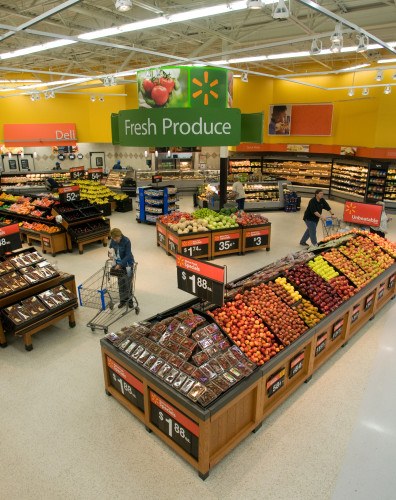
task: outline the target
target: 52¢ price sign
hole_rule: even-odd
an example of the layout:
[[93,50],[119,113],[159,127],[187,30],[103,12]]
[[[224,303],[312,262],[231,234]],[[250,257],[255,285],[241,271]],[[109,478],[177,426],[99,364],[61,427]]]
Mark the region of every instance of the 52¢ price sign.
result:
[[224,286],[225,268],[223,267],[182,256],[181,254],[176,256],[178,288],[209,302],[221,306],[224,302]]
[[80,199],[80,192],[79,187],[80,186],[76,185],[75,186],[71,186],[63,187],[58,189],[59,195],[59,200],[61,204],[70,202],[77,201]]

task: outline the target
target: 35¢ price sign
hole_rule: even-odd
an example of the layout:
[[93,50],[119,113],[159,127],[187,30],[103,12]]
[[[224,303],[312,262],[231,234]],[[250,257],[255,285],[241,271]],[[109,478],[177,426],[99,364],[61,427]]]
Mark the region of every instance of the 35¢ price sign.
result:
[[74,185],[76,186],[70,186],[62,187],[58,189],[59,196],[59,200],[61,204],[80,200],[80,189],[78,185]]
[[234,232],[236,233],[220,234],[214,235],[214,253],[227,253],[238,252],[240,248],[240,232]]
[[150,421],[164,433],[169,438],[197,460],[198,460],[199,430],[199,426],[192,420],[154,392],[150,390],[150,406],[151,414]]
[[253,248],[264,247],[268,246],[269,229],[261,229],[259,230],[250,230],[246,231],[245,236],[245,248]]
[[217,305],[222,306],[224,302],[224,287],[225,267],[215,265],[182,256],[178,254],[176,258],[177,272],[178,288],[209,302]]
[[113,360],[107,356],[107,363],[110,379],[110,384],[130,402],[144,412],[143,383],[138,379],[119,365]]
[[2,255],[13,250],[20,248],[22,246],[20,237],[19,224],[13,224],[8,226],[2,227],[0,229],[0,254]]
[[78,167],[74,167],[69,169],[70,177],[70,179],[75,180],[82,178],[84,175],[84,167],[82,166]]
[[103,177],[103,169],[101,168],[96,168],[92,169],[88,169],[88,178],[89,180],[98,181]]

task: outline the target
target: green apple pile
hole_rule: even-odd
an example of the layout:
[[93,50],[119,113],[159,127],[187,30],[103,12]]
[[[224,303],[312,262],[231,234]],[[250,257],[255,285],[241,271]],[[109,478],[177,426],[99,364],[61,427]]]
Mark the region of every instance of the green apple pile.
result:
[[322,256],[316,256],[314,259],[308,262],[308,266],[317,274],[322,277],[327,281],[331,279],[339,276],[339,273],[330,265],[328,263]]
[[236,227],[239,227],[237,220],[237,216],[235,214],[229,215],[220,214],[209,209],[205,208],[193,212],[194,219],[199,219],[207,221],[207,228],[213,230],[220,229],[224,229]]

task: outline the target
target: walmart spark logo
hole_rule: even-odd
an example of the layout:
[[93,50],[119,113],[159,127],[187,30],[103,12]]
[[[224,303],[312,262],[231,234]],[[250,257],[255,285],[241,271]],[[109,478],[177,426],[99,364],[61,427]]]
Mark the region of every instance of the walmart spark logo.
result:
[[227,72],[221,70],[202,68],[191,68],[190,73],[190,101],[191,107],[226,107],[227,83]]
[[356,210],[356,205],[352,203],[348,202],[347,201],[345,208],[345,212],[351,215],[355,214]]

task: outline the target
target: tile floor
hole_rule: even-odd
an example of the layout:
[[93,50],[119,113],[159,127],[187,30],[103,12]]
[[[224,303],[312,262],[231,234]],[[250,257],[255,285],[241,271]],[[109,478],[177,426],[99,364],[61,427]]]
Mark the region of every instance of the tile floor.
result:
[[[394,389],[396,370],[396,309],[393,300],[341,350],[334,355],[318,372],[267,419],[258,433],[247,438],[213,469],[205,482],[201,481],[194,470],[156,437],[146,432],[141,424],[113,399],[105,396],[99,344],[100,332],[92,333],[85,325],[95,311],[79,307],[76,313],[77,327],[69,330],[66,319],[33,337],[34,351],[25,352],[22,339],[9,337],[9,347],[0,351],[0,499],[163,499],[249,499],[342,500],[347,499],[388,500],[396,498],[396,417],[396,393]],[[134,254],[138,264],[136,292],[141,307],[140,320],[187,300],[191,297],[176,288],[175,260],[156,247],[154,227],[135,223],[135,213],[112,214],[111,226],[121,228],[132,240]],[[299,249],[298,242],[305,228],[301,213],[272,212],[267,215],[273,224],[271,251],[217,259],[215,263],[227,265],[230,280]],[[81,255],[76,252],[48,258],[61,269],[76,274],[77,285],[100,268],[106,256],[106,248],[94,244]],[[184,196],[181,203],[183,209],[191,209],[191,197]],[[114,327],[133,322],[137,317],[132,313]],[[396,224],[390,225],[389,238],[396,241]],[[335,212],[341,217],[342,205],[332,202]]]

